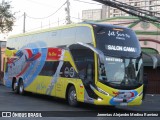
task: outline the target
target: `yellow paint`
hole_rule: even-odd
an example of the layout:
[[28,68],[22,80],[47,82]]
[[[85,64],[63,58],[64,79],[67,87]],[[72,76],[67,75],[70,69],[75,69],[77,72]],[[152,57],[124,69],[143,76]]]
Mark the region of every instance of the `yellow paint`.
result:
[[46,91],[51,82],[52,77],[46,76],[39,76],[36,78],[38,82],[37,83],[36,87],[37,91],[37,93],[42,94],[46,94]]
[[[109,94],[110,95],[107,95],[103,94],[96,90],[93,91],[103,100],[96,100],[95,99],[94,104],[99,105],[110,105],[110,100],[116,95],[112,93],[114,92],[118,92],[118,90],[107,86],[102,84],[98,82],[97,85],[97,86]],[[138,92],[138,94],[134,100],[128,103],[128,105],[140,105],[142,102],[142,94],[141,96],[137,96],[142,92],[143,88],[143,84],[142,86],[134,90]]]
[[[84,100],[84,87],[82,88],[80,88],[81,83],[83,85],[82,81],[79,79],[73,78],[69,78],[59,77],[58,81],[57,81],[55,89],[56,89],[56,97],[65,98],[67,93],[66,94],[67,90],[66,92],[67,88],[67,86],[70,84],[74,85],[74,86],[76,90],[77,96],[77,100],[83,102]],[[82,94],[80,94],[81,91]]]
[[110,87],[99,82],[97,82],[96,86],[97,84],[97,88],[98,87],[110,94],[111,96],[115,96],[115,94],[113,94],[113,90],[114,92],[118,92],[118,90]]
[[5,55],[8,57],[13,57],[14,55],[17,51],[18,50],[12,50],[6,49],[5,51]]
[[33,82],[23,90],[27,91],[32,92],[34,93],[37,93],[37,87],[38,79],[34,79],[36,80],[33,80]]
[[96,100],[95,99],[94,104],[99,105],[110,105],[110,101],[112,98],[112,96],[108,96],[101,93],[96,90],[93,91],[103,100]]

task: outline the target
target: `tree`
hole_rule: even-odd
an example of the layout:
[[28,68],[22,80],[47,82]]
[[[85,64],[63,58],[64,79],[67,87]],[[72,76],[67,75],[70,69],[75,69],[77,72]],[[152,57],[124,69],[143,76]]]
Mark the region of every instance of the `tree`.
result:
[[2,1],[0,4],[0,33],[6,33],[10,31],[12,31],[12,26],[13,28],[15,18],[14,15],[16,13],[12,13],[11,10],[11,6],[9,2],[6,2],[3,0]]

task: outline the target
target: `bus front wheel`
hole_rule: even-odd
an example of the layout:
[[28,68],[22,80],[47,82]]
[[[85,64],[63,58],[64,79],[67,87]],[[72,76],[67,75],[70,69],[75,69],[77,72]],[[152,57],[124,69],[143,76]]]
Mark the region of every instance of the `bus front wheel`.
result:
[[74,86],[72,86],[69,88],[68,95],[68,101],[69,105],[73,106],[77,106],[78,104],[76,91]]

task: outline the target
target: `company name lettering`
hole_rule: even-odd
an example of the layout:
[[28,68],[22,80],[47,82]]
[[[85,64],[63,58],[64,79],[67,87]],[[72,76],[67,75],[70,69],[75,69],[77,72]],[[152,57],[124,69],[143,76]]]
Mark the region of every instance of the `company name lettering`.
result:
[[132,52],[136,52],[136,48],[132,47],[121,46],[107,45],[104,47],[108,50],[119,51]]
[[118,32],[120,31],[114,32],[116,31],[110,31],[109,29],[108,36],[115,36],[117,40],[118,39],[125,40],[125,38],[130,38],[131,36],[129,34],[123,33]]

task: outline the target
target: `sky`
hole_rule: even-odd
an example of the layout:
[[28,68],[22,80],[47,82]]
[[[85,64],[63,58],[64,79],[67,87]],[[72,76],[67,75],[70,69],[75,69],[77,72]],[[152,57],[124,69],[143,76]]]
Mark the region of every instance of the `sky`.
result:
[[[13,30],[7,34],[0,35],[0,40],[3,40],[1,39],[6,38],[11,35],[19,34],[23,33],[24,17],[24,12],[26,13],[26,17],[25,22],[26,20],[25,27],[25,31],[28,32],[29,32],[42,29],[64,25],[66,24],[66,13],[65,8],[68,6],[65,4],[66,0],[3,0],[11,3],[12,9],[11,8],[12,13],[16,13],[15,15],[16,19],[13,28]],[[70,11],[71,21],[75,23],[80,22],[81,22],[82,16],[82,10],[93,9],[99,9],[103,6],[99,3],[95,2],[92,0],[69,0],[70,4]],[[85,2],[89,2],[90,3],[83,3]],[[1,0],[0,0],[1,3],[3,1]],[[84,1],[84,2],[80,2],[80,1]],[[62,7],[61,8],[61,9],[58,8]]]
[[[16,19],[12,32],[9,33],[9,35],[23,33],[23,27],[24,15],[24,11],[26,14],[26,23],[25,27],[26,32],[28,32],[46,28],[59,26],[61,25],[65,25],[66,23],[66,19],[65,21],[66,16],[65,7],[68,5],[64,4],[66,1],[67,0],[4,0],[7,1],[11,1],[12,11],[17,13],[15,15]],[[82,16],[82,10],[93,9],[99,9],[102,7],[100,3],[95,2],[92,0],[69,0],[70,2],[70,7],[71,21],[75,23],[77,22],[81,22]],[[93,4],[84,3],[79,1],[83,1],[88,2]],[[61,7],[61,9],[57,12],[55,13],[56,10]]]

